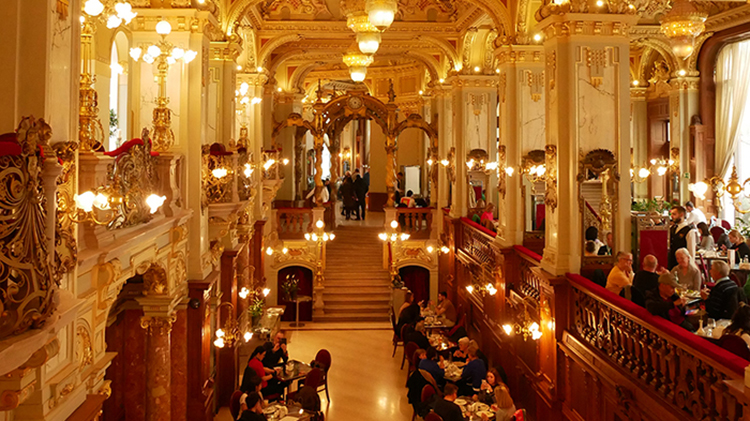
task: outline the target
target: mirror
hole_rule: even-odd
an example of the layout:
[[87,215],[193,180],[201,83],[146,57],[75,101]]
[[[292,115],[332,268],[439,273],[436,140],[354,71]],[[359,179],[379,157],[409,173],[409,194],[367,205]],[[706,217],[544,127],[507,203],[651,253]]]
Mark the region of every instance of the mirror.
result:
[[489,163],[489,158],[487,152],[482,149],[474,149],[466,156],[468,190],[467,188],[468,212],[468,217],[474,220],[474,216],[480,217],[486,207],[487,199],[487,187],[489,183],[489,175],[485,165]]
[[522,185],[522,194],[524,205],[524,235],[523,246],[541,255],[545,245],[545,227],[546,207],[545,202],[546,180],[545,150],[533,150],[522,157],[520,171],[522,175],[521,181]]
[[579,193],[579,200],[582,222],[582,237],[581,245],[582,267],[597,265],[610,265],[614,263],[615,225],[614,212],[617,208],[618,188],[619,175],[616,166],[617,162],[613,153],[607,150],[599,149],[590,152],[583,158],[580,164],[578,177]]

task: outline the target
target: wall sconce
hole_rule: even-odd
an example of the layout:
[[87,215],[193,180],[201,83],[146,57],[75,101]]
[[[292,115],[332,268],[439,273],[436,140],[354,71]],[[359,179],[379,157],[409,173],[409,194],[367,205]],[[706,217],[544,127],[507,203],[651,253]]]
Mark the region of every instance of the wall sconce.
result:
[[238,295],[241,299],[246,299],[251,296],[259,298],[261,294],[265,299],[270,293],[270,288],[257,288],[253,291],[252,291],[246,287],[242,287]]
[[474,283],[466,287],[467,292],[471,293],[472,295],[475,291],[483,294],[483,296],[488,294],[493,297],[497,292],[497,288],[491,283],[484,284]]
[[[245,342],[249,342],[253,335],[253,333],[248,331],[241,333],[237,321],[232,318],[230,318],[223,327],[218,328],[215,333],[216,338],[213,343],[218,348],[223,348],[226,346],[233,347],[235,343],[242,339]],[[227,306],[231,308],[232,314],[234,310],[234,305],[230,302],[223,302],[216,308],[217,322],[217,327],[219,324],[220,311],[222,307]]]
[[522,163],[520,171],[527,179],[531,183],[545,182],[546,180],[547,169],[545,161],[546,158],[544,150],[532,150],[522,158]]
[[510,336],[514,333],[523,335],[524,341],[527,341],[529,337],[535,341],[540,339],[543,335],[540,329],[540,325],[531,319],[525,305],[524,307],[524,318],[521,324],[515,322],[503,324],[502,328],[506,335]]
[[[78,223],[87,222],[92,222],[97,225],[108,225],[120,215],[119,207],[123,204],[124,199],[112,185],[106,188],[100,188],[95,191],[87,191],[81,194],[74,195],[75,209],[70,217],[72,221]],[[149,209],[151,214],[156,213],[166,200],[166,196],[160,196],[155,194],[151,194],[144,200],[145,204]],[[100,219],[101,212],[109,212],[106,217]],[[68,209],[59,209],[63,212],[68,212]]]
[[280,253],[284,255],[286,255],[288,252],[288,248],[284,247],[283,246],[280,250],[276,250],[270,246],[266,248],[266,253],[268,256],[272,256],[275,253]]

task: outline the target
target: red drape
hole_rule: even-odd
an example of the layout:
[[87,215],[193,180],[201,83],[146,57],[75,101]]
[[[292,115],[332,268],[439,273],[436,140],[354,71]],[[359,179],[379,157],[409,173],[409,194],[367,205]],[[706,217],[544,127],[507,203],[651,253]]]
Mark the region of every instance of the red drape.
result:
[[430,275],[429,270],[418,266],[408,266],[400,269],[399,274],[405,286],[413,293],[415,302],[425,301],[429,300],[429,293]]

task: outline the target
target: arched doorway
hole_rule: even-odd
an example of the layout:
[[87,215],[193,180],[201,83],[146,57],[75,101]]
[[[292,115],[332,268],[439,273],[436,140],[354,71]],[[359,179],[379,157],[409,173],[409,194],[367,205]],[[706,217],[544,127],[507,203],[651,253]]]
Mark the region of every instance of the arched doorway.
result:
[[406,266],[399,269],[399,274],[404,285],[407,288],[413,293],[414,299],[417,302],[423,301],[427,302],[430,298],[430,271],[427,269],[420,266]]
[[[295,301],[287,293],[288,288],[285,285],[291,282],[297,281],[297,290],[296,295],[298,299],[305,297],[311,298],[313,294],[313,273],[310,269],[300,266],[291,266],[279,270],[277,277],[278,304],[287,306],[282,317],[282,321],[295,321],[297,314],[297,306]],[[299,302],[299,310],[300,314],[299,321],[312,321],[312,300]]]

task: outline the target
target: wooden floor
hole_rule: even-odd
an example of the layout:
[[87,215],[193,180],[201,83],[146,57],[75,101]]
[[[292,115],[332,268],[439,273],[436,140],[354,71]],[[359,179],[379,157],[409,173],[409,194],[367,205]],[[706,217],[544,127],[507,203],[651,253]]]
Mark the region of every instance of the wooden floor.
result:
[[[406,371],[399,368],[403,350],[399,347],[395,357],[391,359],[392,347],[390,330],[328,330],[308,331],[288,331],[290,358],[310,362],[320,348],[327,348],[332,356],[332,364],[329,381],[331,403],[327,403],[324,392],[320,394],[323,408],[327,421],[410,421],[413,411],[406,398]],[[227,408],[222,408],[216,421],[231,421]]]

